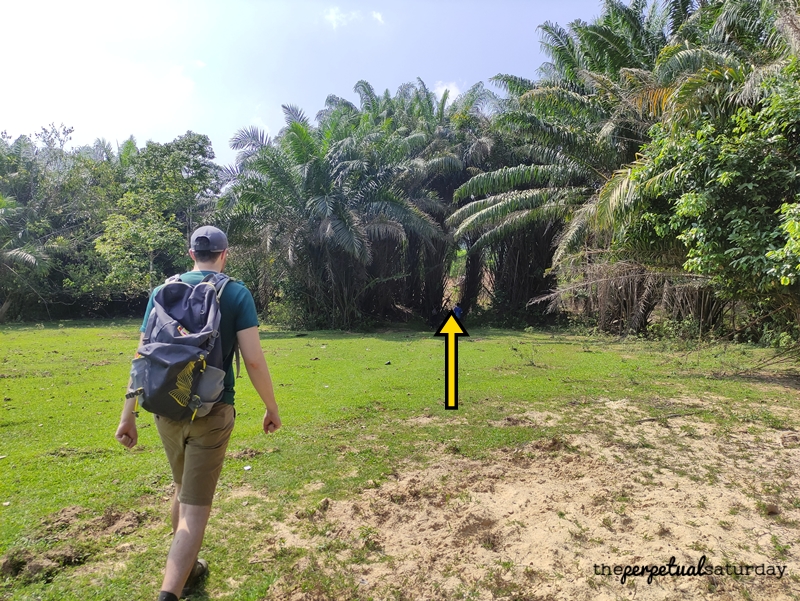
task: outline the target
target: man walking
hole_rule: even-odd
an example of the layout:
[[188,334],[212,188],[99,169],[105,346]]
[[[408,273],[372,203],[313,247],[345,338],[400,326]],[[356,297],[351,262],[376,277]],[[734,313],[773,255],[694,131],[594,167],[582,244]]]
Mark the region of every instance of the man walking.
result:
[[[281,424],[270,375],[260,344],[257,313],[251,293],[240,282],[230,281],[225,287],[220,300],[220,341],[223,353],[225,374],[223,395],[207,415],[189,421],[179,422],[155,415],[155,422],[172,470],[175,489],[171,510],[173,540],[168,556],[159,601],[176,601],[207,573],[208,565],[198,555],[210,513],[212,502],[234,421],[234,350],[237,343],[250,380],[266,407],[263,422],[264,433],[275,432]],[[211,226],[202,226],[192,234],[189,254],[194,262],[194,269],[179,276],[184,283],[198,285],[209,274],[224,272],[228,252],[228,241],[223,231]],[[138,440],[134,398],[128,398],[125,404],[115,438],[126,447],[133,448]],[[150,298],[141,330],[143,338],[149,314],[153,306],[154,291]]]

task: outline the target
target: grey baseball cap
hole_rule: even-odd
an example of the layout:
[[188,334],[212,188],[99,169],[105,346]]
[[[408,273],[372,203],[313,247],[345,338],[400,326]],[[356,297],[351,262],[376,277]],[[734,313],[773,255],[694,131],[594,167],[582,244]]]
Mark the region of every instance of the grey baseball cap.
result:
[[202,226],[195,230],[191,237],[190,248],[196,251],[201,251],[220,252],[228,248],[228,242],[226,234],[218,228],[211,226]]

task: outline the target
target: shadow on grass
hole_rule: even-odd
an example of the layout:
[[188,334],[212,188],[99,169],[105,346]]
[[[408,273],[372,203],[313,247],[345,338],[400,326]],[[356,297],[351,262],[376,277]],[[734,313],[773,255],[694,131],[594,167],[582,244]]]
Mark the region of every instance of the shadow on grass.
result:
[[726,381],[732,381],[753,383],[790,388],[794,390],[800,390],[800,373],[793,370],[788,370],[784,372],[774,373],[750,373],[716,376],[715,379]]

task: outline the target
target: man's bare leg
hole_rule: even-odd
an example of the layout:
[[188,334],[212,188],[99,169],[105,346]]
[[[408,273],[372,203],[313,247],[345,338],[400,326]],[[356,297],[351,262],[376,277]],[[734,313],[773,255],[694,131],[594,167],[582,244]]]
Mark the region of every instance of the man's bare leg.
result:
[[202,506],[179,504],[179,519],[167,560],[165,575],[161,588],[162,591],[168,591],[180,596],[187,579],[196,562],[210,514],[211,506]]
[[179,522],[180,516],[180,505],[179,496],[181,489],[181,485],[176,483],[175,486],[175,492],[172,500],[171,509],[171,518],[172,534],[174,535],[177,530]]

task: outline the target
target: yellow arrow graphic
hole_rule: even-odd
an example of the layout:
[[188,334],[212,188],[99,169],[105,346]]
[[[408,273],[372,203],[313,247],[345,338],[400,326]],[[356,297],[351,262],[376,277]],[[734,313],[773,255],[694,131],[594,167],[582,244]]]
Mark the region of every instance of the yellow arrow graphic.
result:
[[445,409],[450,410],[458,410],[458,388],[457,384],[458,380],[458,359],[457,336],[462,335],[467,336],[469,335],[463,326],[451,311],[448,316],[435,334],[437,336],[445,336]]

